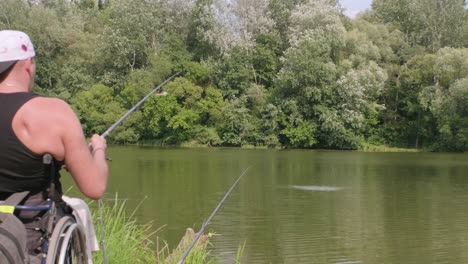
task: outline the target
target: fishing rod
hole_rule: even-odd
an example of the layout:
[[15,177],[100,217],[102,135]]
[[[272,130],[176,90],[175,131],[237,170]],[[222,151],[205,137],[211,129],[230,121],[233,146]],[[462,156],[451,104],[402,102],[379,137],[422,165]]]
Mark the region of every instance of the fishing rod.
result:
[[182,264],[185,260],[197,241],[203,233],[206,227],[221,207],[226,199],[230,194],[232,191],[236,186],[240,180],[246,173],[248,171],[249,167],[237,178],[237,179],[234,183],[221,200],[210,216],[208,218],[203,224],[200,230],[192,241],[190,245],[187,249],[184,254],[177,263],[178,264]]
[[[107,136],[121,123],[132,113],[148,99],[152,95],[177,76],[183,72],[179,71],[167,79],[162,83],[155,88],[149,93],[141,100],[128,111],[102,134],[101,137],[104,138]],[[99,219],[101,231],[101,243],[103,255],[103,264],[107,264],[107,257],[104,226],[102,212],[102,202],[99,198],[98,203]],[[156,96],[166,96],[168,92],[165,92],[156,94]]]
[[[183,72],[179,71],[167,79],[165,81],[155,88],[141,100],[135,105],[117,121],[102,134],[101,137],[105,138],[107,136],[123,121],[140,106],[154,93],[156,92],[167,83],[172,80],[177,76]],[[156,95],[163,96],[168,95],[166,94],[168,93],[164,92]]]

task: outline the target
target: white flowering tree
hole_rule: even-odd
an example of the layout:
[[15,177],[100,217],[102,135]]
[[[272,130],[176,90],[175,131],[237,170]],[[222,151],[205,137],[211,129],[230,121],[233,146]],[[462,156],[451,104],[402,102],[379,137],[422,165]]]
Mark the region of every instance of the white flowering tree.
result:
[[[283,123],[283,132],[289,141],[297,141],[295,137],[299,137],[306,142],[315,142],[322,147],[335,148],[357,148],[362,140],[362,136],[369,126],[377,124],[378,114],[386,107],[378,101],[384,89],[387,78],[387,72],[376,62],[391,61],[395,60],[392,48],[393,41],[385,42],[392,39],[391,34],[386,30],[378,34],[374,34],[383,28],[374,28],[362,21],[353,23],[351,29],[348,33],[342,22],[342,10],[336,5],[335,1],[319,0],[317,1],[304,1],[293,9],[291,13],[289,33],[290,46],[282,59],[283,67],[278,76],[278,88],[276,92],[284,99],[293,98],[298,105],[302,116],[300,125],[289,122]],[[304,131],[314,131],[316,141],[309,139],[304,139]]]
[[124,77],[134,70],[143,68],[148,65],[151,52],[159,47],[163,34],[163,30],[161,27],[161,10],[158,3],[154,0],[148,1],[134,1],[116,0],[111,2],[106,10],[106,23],[99,37],[96,51],[98,59],[97,66],[97,72],[101,76],[101,80],[104,84],[121,86],[124,81]]
[[341,104],[337,105],[337,110],[341,113],[340,115],[345,126],[361,132],[369,120],[368,118],[377,116],[378,112],[384,109],[384,105],[378,102],[379,96],[381,95],[387,79],[387,73],[380,67],[376,63],[371,61],[367,66],[359,69],[353,69],[339,79],[337,83],[337,91]]
[[[295,6],[291,13],[289,31],[289,38],[290,46],[286,51],[282,59],[283,66],[278,75],[276,93],[281,100],[280,104],[283,112],[287,112],[292,115],[291,109],[298,109],[294,111],[295,119],[283,118],[282,123],[282,134],[289,143],[293,145],[300,143],[305,147],[312,147],[324,131],[324,124],[332,123],[342,127],[339,121],[333,118],[333,114],[327,114],[333,111],[333,102],[336,98],[334,94],[338,75],[337,66],[337,55],[340,51],[344,43],[344,36],[345,30],[339,18],[340,12],[337,6],[325,0],[313,1],[309,0]],[[344,137],[335,133],[331,137]],[[318,126],[318,134],[314,132]],[[328,128],[336,125],[327,125]],[[292,106],[297,103],[297,108]]]
[[248,48],[254,48],[256,37],[261,34],[269,32],[273,27],[273,22],[268,11],[268,0],[259,0],[255,1],[245,0],[213,0],[210,8],[212,23],[211,27],[205,33],[205,37],[209,42],[213,44],[223,53],[228,53],[233,47]]
[[468,49],[464,49],[444,48],[439,51],[435,60],[434,69],[434,77],[436,81],[435,85],[424,88],[419,95],[421,105],[432,113],[436,119],[437,123],[437,140],[433,148],[440,150],[453,151],[465,151],[468,147],[468,108],[465,106],[468,101]]
[[400,28],[406,35],[409,42],[413,45],[422,45],[428,48],[434,52],[441,48],[448,46],[457,47],[461,47],[467,44],[467,36],[468,32],[466,32],[467,18],[465,7],[466,5],[466,0],[374,0],[372,6],[374,16],[379,22],[390,23]]
[[177,35],[182,38],[185,39],[189,32],[191,20],[191,14],[196,4],[196,0],[156,0],[158,4],[161,11],[161,25],[158,26],[164,29],[168,33]]

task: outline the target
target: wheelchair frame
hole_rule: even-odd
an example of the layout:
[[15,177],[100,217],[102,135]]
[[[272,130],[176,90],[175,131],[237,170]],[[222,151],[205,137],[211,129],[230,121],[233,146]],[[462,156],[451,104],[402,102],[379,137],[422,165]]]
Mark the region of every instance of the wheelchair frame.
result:
[[48,204],[41,206],[21,206],[19,205],[15,207],[16,210],[31,211],[49,211],[51,214],[51,220],[49,226],[45,229],[47,230],[42,247],[43,251],[41,260],[41,264],[88,264],[88,257],[86,251],[86,244],[85,233],[82,226],[78,223],[72,215],[66,215],[58,219],[55,225],[53,225],[57,217],[55,205],[52,201],[48,200]]

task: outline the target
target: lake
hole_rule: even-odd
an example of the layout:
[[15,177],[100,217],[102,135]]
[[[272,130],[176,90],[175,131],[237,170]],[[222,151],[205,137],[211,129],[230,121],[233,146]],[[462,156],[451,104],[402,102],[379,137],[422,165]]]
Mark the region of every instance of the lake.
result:
[[198,230],[214,209],[226,192],[243,171],[250,168],[205,230],[217,234],[210,239],[213,245],[212,254],[222,259],[221,263],[234,263],[238,247],[246,243],[242,263],[335,263],[346,264],[369,263],[468,263],[468,154],[402,153],[369,153],[338,151],[280,150],[257,150],[220,148],[212,149],[182,149],[123,146],[113,146],[109,150],[111,172],[106,199],[112,199],[117,192],[120,199],[128,199],[129,213],[137,206],[136,217],[140,223],[152,222],[155,227],[166,226],[157,234],[172,247],[176,246],[188,226]]

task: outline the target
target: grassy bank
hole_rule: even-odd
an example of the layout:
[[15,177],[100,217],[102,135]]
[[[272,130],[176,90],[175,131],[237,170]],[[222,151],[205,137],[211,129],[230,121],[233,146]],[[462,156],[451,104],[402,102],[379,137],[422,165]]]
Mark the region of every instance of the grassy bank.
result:
[[[126,209],[126,202],[116,198],[114,200],[103,202],[102,209],[108,263],[123,264],[145,264],[149,263],[153,264],[158,263],[171,264],[177,262],[191,241],[192,236],[185,236],[177,248],[171,252],[166,242],[157,237],[157,230],[150,224],[138,224],[134,216],[134,212],[127,216]],[[209,245],[208,236],[202,236],[201,243],[197,243],[184,263],[189,264],[216,263],[216,260],[210,256],[207,246]],[[101,228],[99,224],[99,213],[96,205],[92,203],[93,219],[99,243],[101,243]],[[99,264],[104,263],[102,249],[102,245],[100,244],[101,250],[93,255],[93,260],[95,264]]]
[[399,148],[391,147],[383,145],[363,144],[362,144],[359,149],[358,151],[367,152],[421,152],[421,150],[415,149]]

